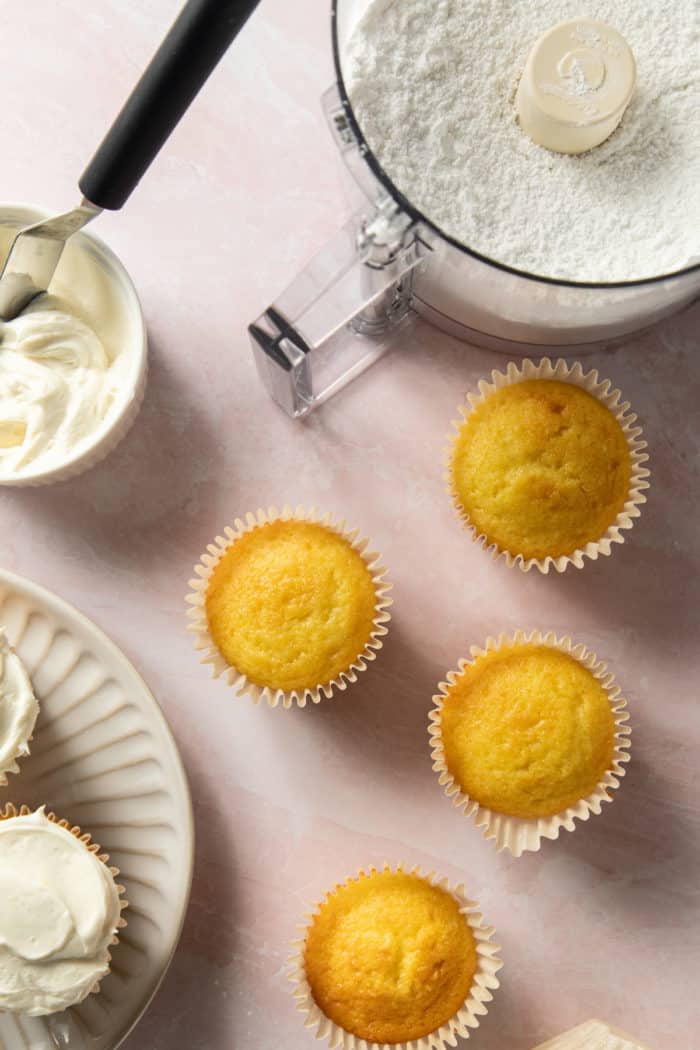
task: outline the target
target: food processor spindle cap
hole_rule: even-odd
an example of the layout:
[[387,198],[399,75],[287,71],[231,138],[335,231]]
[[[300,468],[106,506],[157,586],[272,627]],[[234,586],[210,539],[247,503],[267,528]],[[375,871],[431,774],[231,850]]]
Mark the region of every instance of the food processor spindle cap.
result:
[[613,28],[598,20],[581,18],[556,25],[539,38],[530,52],[516,93],[516,109],[521,128],[536,143],[556,152],[578,155],[604,142],[618,125],[633,93],[636,77],[634,55],[623,37]]

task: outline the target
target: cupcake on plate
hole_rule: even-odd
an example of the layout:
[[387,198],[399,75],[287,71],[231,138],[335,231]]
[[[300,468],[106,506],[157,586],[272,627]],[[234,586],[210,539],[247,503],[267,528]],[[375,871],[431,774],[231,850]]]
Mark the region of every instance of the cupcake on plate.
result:
[[309,699],[316,703],[347,687],[377,654],[390,621],[388,587],[378,554],[368,552],[368,540],[358,538],[357,530],[347,531],[343,521],[336,525],[330,515],[318,516],[314,510],[284,508],[280,514],[275,508],[237,520],[207,548],[195,570],[198,578],[191,581],[192,593],[188,595],[190,628],[196,635],[196,647],[203,651],[202,661],[212,665],[215,676],[224,673],[239,695],[246,693],[273,706],[304,706]]
[[379,1048],[387,1045],[440,1048],[454,1045],[455,1034],[466,1038],[485,1013],[499,982],[495,975],[502,965],[492,940],[493,928],[485,926],[475,904],[466,899],[461,886],[451,891],[445,880],[401,868],[368,871],[333,889],[315,909],[303,939],[295,944],[291,977],[298,1008],[307,1015],[306,1027],[317,1027],[317,1037],[326,1037],[331,1046]]
[[118,930],[126,924],[120,913],[127,903],[120,898],[123,888],[115,883],[117,869],[108,867],[108,859],[84,832],[40,808],[33,813],[24,805],[18,810],[10,803],[0,813],[0,1010],[37,1016],[58,1012],[81,1001],[97,989],[110,967],[110,947],[117,943]]
[[537,366],[530,361],[509,365],[505,374],[493,371],[491,383],[480,382],[478,395],[469,395],[449,447],[447,480],[451,497],[464,524],[495,558],[504,556],[508,564],[548,572],[551,567],[563,572],[570,563],[581,569],[585,559],[611,553],[611,544],[623,542],[622,530],[630,529],[644,502],[649,472],[643,465],[648,458],[636,417],[608,381],[600,381],[596,371],[585,373],[580,365],[545,359]]
[[518,857],[523,851],[539,849],[543,838],[557,838],[561,827],[573,831],[575,818],[588,819],[591,813],[599,813],[602,801],[611,801],[610,791],[617,788],[629,758],[630,734],[625,702],[607,669],[584,645],[574,646],[569,638],[519,632],[513,638],[488,639],[485,649],[471,648],[471,659],[460,661],[458,670],[448,674],[435,697],[429,727],[433,766],[448,797],[483,829],[486,836]]
[[7,784],[7,774],[20,771],[16,760],[29,754],[29,748],[39,711],[39,705],[33,690],[29,676],[22,662],[9,643],[3,629],[0,626],[0,787]]

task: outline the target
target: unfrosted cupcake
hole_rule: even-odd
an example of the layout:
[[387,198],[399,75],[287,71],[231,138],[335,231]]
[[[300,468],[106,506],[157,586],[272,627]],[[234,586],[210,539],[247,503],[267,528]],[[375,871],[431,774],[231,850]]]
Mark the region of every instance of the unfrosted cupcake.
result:
[[367,553],[368,542],[333,522],[329,515],[318,519],[314,511],[284,509],[281,516],[273,509],[239,520],[210,546],[195,570],[200,578],[191,582],[195,591],[188,597],[198,648],[205,649],[203,659],[213,665],[216,675],[225,672],[238,691],[288,706],[331,695],[334,688],[344,689],[377,653],[388,622],[388,588],[376,554]]
[[493,384],[481,383],[479,396],[471,396],[452,440],[448,465],[448,481],[452,499],[462,519],[487,548],[526,569],[534,565],[546,572],[551,564],[561,572],[571,562],[581,568],[584,558],[610,552],[610,543],[623,541],[619,530],[630,527],[645,499],[641,491],[647,487],[644,446],[628,404],[621,404],[619,391],[611,391],[609,382],[600,383],[596,372],[584,374],[580,366],[544,361],[539,367],[525,361],[521,372],[512,364],[505,375],[493,372]]
[[29,746],[39,711],[39,705],[33,690],[29,676],[21,660],[11,647],[3,630],[0,626],[0,785],[7,785],[7,773],[16,773],[20,770],[16,760],[29,754]]
[[430,729],[434,766],[448,794],[494,838],[515,853],[538,848],[542,837],[556,837],[561,825],[572,831],[574,818],[600,811],[600,802],[611,799],[607,789],[617,787],[629,747],[626,706],[604,665],[582,646],[572,647],[570,640],[536,633],[528,637],[520,632],[513,639],[489,640],[485,650],[472,650],[472,660],[460,662],[459,671],[450,673],[434,700]]
[[127,905],[119,897],[124,888],[115,884],[116,869],[109,867],[97,844],[91,844],[90,836],[45,812],[44,806],[32,813],[26,807],[16,808],[9,803],[0,814],[0,1010],[37,1016],[58,1012],[81,1001],[97,989],[110,968],[110,947],[116,943],[118,930],[125,924],[120,912]]
[[495,945],[490,942],[494,930],[484,926],[475,906],[464,898],[461,886],[452,892],[445,881],[400,868],[392,870],[361,872],[357,878],[335,888],[317,908],[294,960],[293,980],[299,1008],[309,1015],[307,1025],[318,1024],[318,1036],[327,1035],[332,1046],[424,1045],[437,1048],[454,1044],[455,1034],[467,1036],[471,1027],[476,1027],[499,982],[495,975],[501,965]]

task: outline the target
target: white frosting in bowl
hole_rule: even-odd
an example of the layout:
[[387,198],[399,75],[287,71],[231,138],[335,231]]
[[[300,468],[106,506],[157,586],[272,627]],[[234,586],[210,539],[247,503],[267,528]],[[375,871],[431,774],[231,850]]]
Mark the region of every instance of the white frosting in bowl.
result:
[[83,1000],[109,970],[110,956],[109,948],[118,927],[120,908],[118,891],[109,868],[67,829],[48,819],[42,808],[33,813],[0,821],[0,1009],[36,1016],[56,1012]]
[[20,659],[10,646],[2,629],[0,627],[0,783],[6,782],[5,773],[19,771],[15,759],[29,753],[28,743],[32,735],[39,710],[39,706],[26,670]]
[[0,472],[11,474],[30,466],[46,469],[60,465],[91,442],[105,421],[118,394],[121,371],[117,362],[111,363],[96,333],[79,318],[55,308],[49,300],[34,306],[11,322],[0,324]]
[[[0,485],[34,485],[68,478],[97,463],[120,441],[135,418],[143,396],[146,368],[146,334],[138,299],[126,271],[113,253],[93,235],[82,232],[68,240],[49,290],[51,294],[39,296],[16,320],[0,324]],[[17,229],[43,216],[35,209],[0,204],[0,262],[6,257]]]

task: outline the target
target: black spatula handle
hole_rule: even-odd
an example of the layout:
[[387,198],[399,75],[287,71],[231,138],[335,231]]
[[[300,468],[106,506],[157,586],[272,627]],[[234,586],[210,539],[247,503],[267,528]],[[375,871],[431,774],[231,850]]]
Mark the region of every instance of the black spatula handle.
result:
[[79,180],[80,189],[88,200],[101,208],[115,210],[121,208],[230,44],[258,4],[259,0],[189,0],[181,12]]

